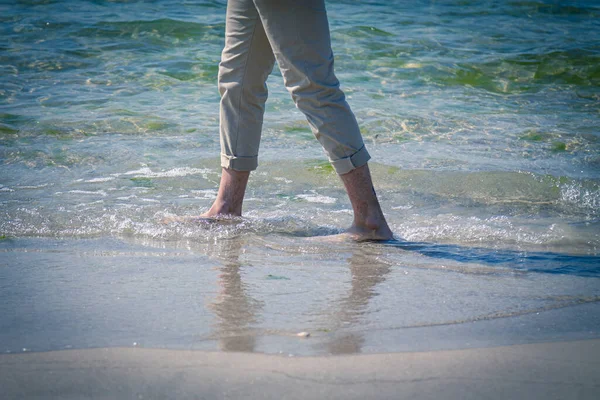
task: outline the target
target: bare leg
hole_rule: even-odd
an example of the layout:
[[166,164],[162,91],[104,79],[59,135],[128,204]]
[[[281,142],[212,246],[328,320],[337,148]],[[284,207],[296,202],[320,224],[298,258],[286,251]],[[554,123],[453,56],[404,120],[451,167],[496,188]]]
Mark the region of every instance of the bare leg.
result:
[[249,171],[239,171],[231,169],[222,168],[222,174],[217,197],[209,211],[201,215],[201,217],[213,217],[222,215],[241,216],[242,212],[242,206],[245,192],[250,173]]
[[[393,234],[387,224],[374,190],[368,165],[366,164],[340,176],[346,189],[354,211],[354,220],[352,225],[343,236],[359,241],[368,240],[389,240],[393,238]],[[201,215],[201,217],[213,217],[225,215],[242,216],[242,206],[250,171],[239,171],[222,167],[222,173],[218,195],[209,211]]]
[[369,169],[367,164],[353,170],[346,174],[340,175],[345,187],[352,205],[354,213],[354,220],[352,225],[348,230],[346,234],[351,236],[355,240],[389,240],[393,238],[393,234],[387,224],[376,195],[373,185]]

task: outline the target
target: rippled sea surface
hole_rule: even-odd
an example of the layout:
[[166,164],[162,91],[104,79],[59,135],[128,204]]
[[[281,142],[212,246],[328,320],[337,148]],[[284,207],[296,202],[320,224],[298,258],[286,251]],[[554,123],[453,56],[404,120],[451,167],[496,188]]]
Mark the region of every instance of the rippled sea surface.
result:
[[[219,160],[217,69],[224,38],[225,1],[25,0],[0,2],[0,352],[107,346],[138,346],[318,354],[450,348],[600,336],[600,41],[600,4],[595,1],[327,1],[337,73],[373,158],[370,164],[381,203],[397,240],[384,244],[327,242],[322,237],[340,232],[352,222],[351,208],[340,182],[283,85],[277,67],[271,76],[258,171],[251,174],[243,219],[212,224],[160,222],[167,216],[197,214],[208,208],[215,197],[220,173]],[[301,330],[312,334],[304,340],[295,336]]]

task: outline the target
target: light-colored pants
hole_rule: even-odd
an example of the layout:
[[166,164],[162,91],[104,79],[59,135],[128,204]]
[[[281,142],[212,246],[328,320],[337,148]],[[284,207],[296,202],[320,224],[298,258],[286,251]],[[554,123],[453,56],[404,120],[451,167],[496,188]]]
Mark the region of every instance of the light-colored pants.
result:
[[314,134],[325,150],[337,174],[344,174],[367,163],[370,157],[364,145],[356,120],[345,99],[333,70],[333,54],[331,49],[329,27],[323,0],[229,0],[227,6],[226,29],[226,39],[219,70],[219,90],[221,94],[220,123],[221,145],[221,165],[226,168],[248,172],[257,168],[259,147],[264,111],[268,93],[266,81],[277,59],[285,84],[296,105],[305,115]]

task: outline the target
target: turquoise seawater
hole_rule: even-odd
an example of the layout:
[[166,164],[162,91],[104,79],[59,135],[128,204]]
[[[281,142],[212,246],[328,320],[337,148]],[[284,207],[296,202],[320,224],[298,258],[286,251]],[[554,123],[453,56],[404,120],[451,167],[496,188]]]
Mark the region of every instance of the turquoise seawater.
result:
[[[225,1],[0,0],[0,351],[141,344],[156,346],[222,349],[265,352],[290,351],[306,354],[454,347],[571,337],[598,337],[600,286],[600,5],[599,1],[327,1],[336,71],[373,158],[370,163],[382,205],[398,241],[386,244],[322,244],[318,237],[340,232],[351,223],[351,209],[340,182],[287,92],[276,67],[271,77],[258,170],[252,175],[245,203],[245,219],[225,225],[161,224],[170,215],[194,215],[208,208],[215,196],[220,172],[219,159],[217,70],[224,39]],[[312,340],[298,344],[294,332],[312,331]],[[527,316],[545,314],[543,329]]]

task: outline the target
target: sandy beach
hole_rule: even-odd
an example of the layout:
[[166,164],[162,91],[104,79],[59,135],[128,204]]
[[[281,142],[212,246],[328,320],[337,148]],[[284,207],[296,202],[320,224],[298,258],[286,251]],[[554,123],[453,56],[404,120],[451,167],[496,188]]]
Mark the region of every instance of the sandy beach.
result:
[[396,353],[319,357],[291,357],[244,353],[226,353],[133,348],[107,348],[0,355],[0,385],[5,399],[235,399],[399,399],[597,399],[600,395],[600,340],[587,340],[448,351]]

